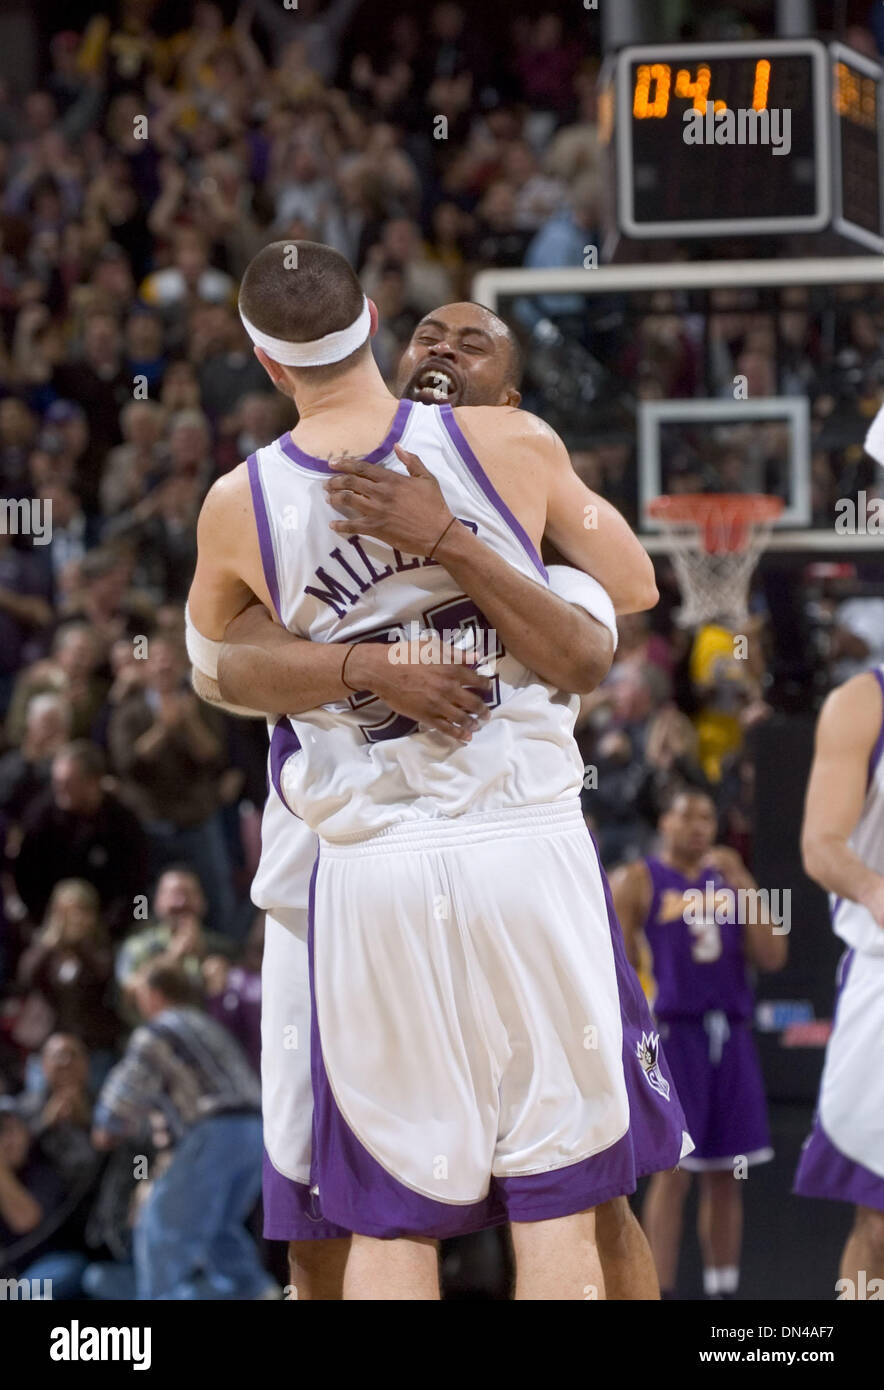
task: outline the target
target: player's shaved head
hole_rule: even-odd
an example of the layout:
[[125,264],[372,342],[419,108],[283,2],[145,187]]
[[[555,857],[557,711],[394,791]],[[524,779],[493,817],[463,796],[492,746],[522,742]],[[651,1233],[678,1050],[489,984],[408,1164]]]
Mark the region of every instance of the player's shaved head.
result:
[[[357,276],[345,258],[331,247],[311,241],[287,240],[270,243],[251,260],[244,274],[239,293],[239,306],[249,322],[262,333],[293,343],[310,342],[350,326],[362,311],[364,294]],[[312,380],[343,373],[370,349],[367,341],[341,362],[319,367],[290,369]]]
[[458,302],[442,306],[426,315],[418,325],[400,362],[397,383],[397,394],[428,403],[445,402],[454,405],[517,405],[520,399],[518,389],[522,371],[521,350],[515,333],[498,315],[484,306],[470,302]]

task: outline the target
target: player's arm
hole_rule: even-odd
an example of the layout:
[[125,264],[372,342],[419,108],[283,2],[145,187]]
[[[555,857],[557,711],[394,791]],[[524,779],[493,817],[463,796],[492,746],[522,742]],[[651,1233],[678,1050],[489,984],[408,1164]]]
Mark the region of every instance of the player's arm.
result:
[[[288,699],[272,682],[267,689],[253,671],[238,689],[231,689],[223,665],[214,672],[205,669],[196,690],[205,699],[237,712],[258,711],[293,713],[349,697],[355,689],[365,689],[385,700],[394,710],[466,743],[489,712],[480,695],[491,688],[491,682],[462,664],[394,664],[387,643],[355,643],[347,661],[345,684],[342,675],[348,644],[309,642],[286,634],[268,619],[264,626],[265,649],[247,641],[249,663],[265,662],[257,674],[280,678],[273,661],[285,647],[285,662],[291,662]],[[257,597],[269,613],[272,603],[263,573],[247,473],[241,466],[215,483],[203,503],[197,529],[198,561],[188,601],[189,640],[193,665],[208,665],[193,659],[199,645],[222,642],[230,623],[242,615],[243,625],[261,621],[254,604]]]
[[599,594],[600,607],[583,606],[585,596],[575,595],[574,603],[558,596],[553,589],[526,576],[454,518],[437,481],[417,456],[397,445],[396,452],[408,471],[407,476],[357,460],[346,460],[333,464],[337,475],[327,486],[329,500],[343,518],[331,524],[340,535],[370,535],[406,553],[433,556],[480,609],[508,650],[527,667],[558,689],[582,694],[595,688],[609,671],[613,655],[613,610],[606,594]]
[[611,876],[610,884],[615,911],[622,930],[628,959],[636,970],[640,968],[645,947],[644,926],[650,908],[652,892],[649,873],[645,861],[637,861],[618,867]]
[[[269,609],[272,602],[263,577],[250,489],[245,469],[241,466],[215,483],[205,498],[197,524],[198,557],[187,605],[187,627],[188,649],[193,666],[192,683],[196,694],[206,702],[239,714],[275,711],[272,705],[263,705],[260,687],[254,693],[255,699],[232,700],[222,691],[217,669],[219,646],[231,621],[263,603]],[[314,679],[338,682],[344,653],[339,649],[305,643],[304,678],[307,685]],[[267,643],[272,642],[277,625],[268,617]]]
[[737,891],[744,890],[752,894],[755,908],[744,925],[744,943],[746,958],[761,971],[772,972],[783,969],[787,959],[787,942],[786,933],[775,933],[769,911],[760,900],[756,882],[737,851],[727,846],[715,846],[706,857],[706,863],[719,869],[728,886]]
[[257,598],[270,604],[257,555],[257,534],[245,470],[241,466],[214,484],[204,500],[197,523],[197,563],[188,599],[188,609],[195,628],[205,639],[220,641],[228,624],[234,617]]
[[555,436],[555,446],[551,452],[547,511],[546,536],[571,563],[603,584],[619,614],[645,611],[655,606],[659,597],[651,559],[621,514],[609,503],[588,489],[574,470],[564,444]]
[[879,926],[884,928],[884,878],[869,867],[847,843],[860,818],[866,796],[869,761],[882,726],[882,697],[878,681],[871,673],[855,677],[829,695],[824,704],[817,725],[815,752],[806,796],[801,845],[805,872],[820,885],[839,897],[865,905]]
[[[268,616],[272,603],[263,575],[250,490],[245,469],[241,467],[215,482],[203,504],[197,526],[198,560],[187,604],[188,645],[193,665],[193,688],[204,701],[239,714],[286,713],[309,709],[350,694],[340,676],[346,649],[336,644],[320,644],[294,638]],[[218,645],[237,618],[241,633],[261,632],[260,644],[246,643],[247,658],[257,666],[253,679],[242,683],[242,696],[225,687],[224,672],[219,666]],[[277,657],[283,649],[290,659],[284,674],[289,679],[294,706],[283,700],[274,683],[279,675]]]

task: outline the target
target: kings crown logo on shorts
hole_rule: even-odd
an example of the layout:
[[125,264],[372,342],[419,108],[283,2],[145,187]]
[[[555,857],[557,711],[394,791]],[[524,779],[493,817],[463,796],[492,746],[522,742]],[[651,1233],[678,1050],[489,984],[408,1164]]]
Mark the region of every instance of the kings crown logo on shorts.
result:
[[636,1054],[646,1075],[648,1082],[653,1089],[668,1101],[670,1097],[670,1086],[659,1070],[659,1035],[655,1033],[643,1033],[641,1041],[636,1043]]

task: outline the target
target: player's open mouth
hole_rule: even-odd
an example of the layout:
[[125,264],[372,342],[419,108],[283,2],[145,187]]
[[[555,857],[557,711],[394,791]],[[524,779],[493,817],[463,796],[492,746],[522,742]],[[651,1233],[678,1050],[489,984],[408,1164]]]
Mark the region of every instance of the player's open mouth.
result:
[[448,368],[432,366],[423,368],[414,379],[411,394],[425,403],[444,403],[459,395],[461,391],[461,384]]

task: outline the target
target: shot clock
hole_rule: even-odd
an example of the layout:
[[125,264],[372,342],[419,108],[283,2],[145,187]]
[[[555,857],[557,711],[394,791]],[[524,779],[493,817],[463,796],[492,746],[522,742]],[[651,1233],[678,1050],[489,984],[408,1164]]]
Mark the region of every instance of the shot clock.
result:
[[881,162],[882,70],[877,64],[839,44],[832,44],[830,51],[832,68],[833,136],[833,224],[837,230],[877,251],[884,250],[884,213],[881,208],[884,185]]
[[636,238],[696,237],[815,232],[831,227],[875,249],[884,249],[881,162],[881,67],[844,47],[809,39],[625,48],[617,56],[612,85],[602,98],[602,114],[612,113],[619,231]]

